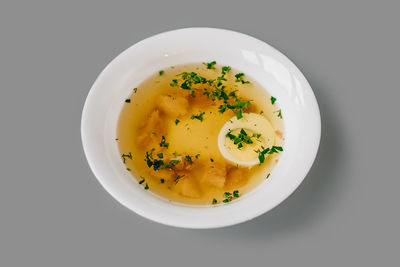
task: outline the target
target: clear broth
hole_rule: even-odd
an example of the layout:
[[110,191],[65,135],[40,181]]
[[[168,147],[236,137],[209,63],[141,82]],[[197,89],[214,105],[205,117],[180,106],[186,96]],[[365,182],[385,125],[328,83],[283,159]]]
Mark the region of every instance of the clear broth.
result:
[[[196,97],[191,97],[188,90],[184,90],[178,87],[171,87],[170,83],[182,72],[195,72],[208,79],[214,79],[220,75],[221,66],[216,65],[214,69],[208,69],[203,63],[196,63],[171,67],[163,70],[162,75],[156,73],[137,86],[128,98],[130,102],[124,104],[119,117],[117,132],[117,142],[121,155],[132,155],[132,157],[123,157],[126,167],[144,188],[171,201],[196,205],[206,205],[220,203],[226,198],[225,192],[238,191],[240,196],[247,193],[265,180],[278,161],[279,153],[268,155],[264,163],[250,168],[239,168],[223,158],[218,148],[217,139],[221,127],[231,118],[236,115],[229,109],[222,114],[218,111],[218,104],[210,104],[205,97],[196,93]],[[250,112],[259,113],[270,121],[275,131],[275,146],[282,146],[283,140],[282,118],[278,116],[278,101],[272,105],[271,96],[258,83],[246,75],[244,79],[251,82],[246,85],[235,81],[235,76],[239,71],[232,69],[226,76],[225,87],[237,91],[237,95],[251,101]],[[156,171],[148,167],[145,158],[146,153],[153,148],[157,149],[153,153],[154,158],[161,151],[165,157],[173,158],[177,155],[184,164],[186,154],[191,157],[193,164],[188,168],[176,166],[181,171],[172,171],[168,170]],[[160,110],[160,96],[169,96],[173,98],[186,98],[189,103],[186,114],[172,116]],[[211,175],[220,168],[225,169],[226,178],[224,182],[219,180],[211,184],[207,182],[207,173],[210,173],[210,166],[216,168],[211,170]],[[163,135],[169,145],[167,149],[159,146]],[[204,111],[203,120],[190,118],[194,115],[200,114]],[[154,126],[148,125],[156,121]]]

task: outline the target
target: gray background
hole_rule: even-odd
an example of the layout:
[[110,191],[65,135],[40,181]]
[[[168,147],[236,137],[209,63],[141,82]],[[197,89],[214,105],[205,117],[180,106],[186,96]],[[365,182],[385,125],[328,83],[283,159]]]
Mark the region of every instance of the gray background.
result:
[[[0,266],[263,266],[398,266],[400,253],[399,176],[399,119],[400,5],[392,1],[262,1],[181,1],[124,1],[0,1],[0,111],[1,127],[0,150]],[[80,117],[85,98],[94,80],[107,63],[122,51],[139,40],[164,31],[189,26],[204,26],[226,28],[250,34],[276,47],[294,61],[309,80],[319,102],[322,116],[322,136],[319,154],[311,171],[297,191],[282,204],[267,214],[247,223],[222,229],[206,230],[189,230],[173,228],[147,221],[123,207],[107,194],[94,177],[85,160],[80,141]]]

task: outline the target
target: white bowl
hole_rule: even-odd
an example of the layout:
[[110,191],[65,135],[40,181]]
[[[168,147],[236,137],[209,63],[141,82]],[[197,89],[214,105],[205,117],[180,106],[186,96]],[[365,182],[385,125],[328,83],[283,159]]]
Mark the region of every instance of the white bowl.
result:
[[[284,55],[264,42],[244,34],[226,30],[210,28],[186,28],[162,33],[141,41],[127,49],[114,59],[101,73],[90,90],[83,109],[81,125],[82,144],[90,167],[101,184],[119,202],[136,213],[151,220],[168,225],[187,228],[214,228],[227,226],[250,220],[272,209],[289,196],[304,179],[311,167],[318,150],[321,129],[319,109],[311,87],[299,69]],[[118,117],[125,99],[133,89],[149,76],[161,69],[180,64],[196,62],[206,62],[214,60],[221,64],[228,65],[250,76],[257,81],[272,95],[278,99],[282,112],[285,138],[284,151],[268,179],[249,193],[228,204],[213,206],[191,206],[171,202],[143,189],[125,168],[121,160],[115,139]]]

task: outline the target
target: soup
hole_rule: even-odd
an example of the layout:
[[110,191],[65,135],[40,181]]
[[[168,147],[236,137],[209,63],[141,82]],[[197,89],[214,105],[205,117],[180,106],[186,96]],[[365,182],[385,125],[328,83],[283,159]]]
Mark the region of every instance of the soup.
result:
[[196,205],[225,204],[245,194],[267,179],[271,171],[278,161],[283,141],[282,114],[278,105],[279,100],[270,95],[255,81],[246,75],[227,66],[220,66],[214,61],[209,63],[199,63],[175,66],[157,72],[132,90],[122,108],[119,119],[116,138],[123,162],[144,190],[148,190],[171,201]]

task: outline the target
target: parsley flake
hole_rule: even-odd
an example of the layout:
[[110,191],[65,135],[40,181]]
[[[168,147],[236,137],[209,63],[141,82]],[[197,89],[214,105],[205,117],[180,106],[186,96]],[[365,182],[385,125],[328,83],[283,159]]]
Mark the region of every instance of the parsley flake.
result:
[[201,123],[204,119],[203,116],[205,113],[206,112],[201,112],[197,115],[192,114],[190,118],[193,120],[193,119],[197,119],[201,121]]
[[162,137],[161,141],[159,145],[161,146],[159,147],[163,147],[168,148],[169,147],[169,143],[166,142],[165,136],[162,136]]
[[132,160],[132,155],[130,151],[128,154],[122,154],[121,156],[123,160],[123,163],[125,163],[127,158]]
[[215,69],[216,61],[213,61],[208,63],[204,63],[202,64],[206,65],[207,69]]

